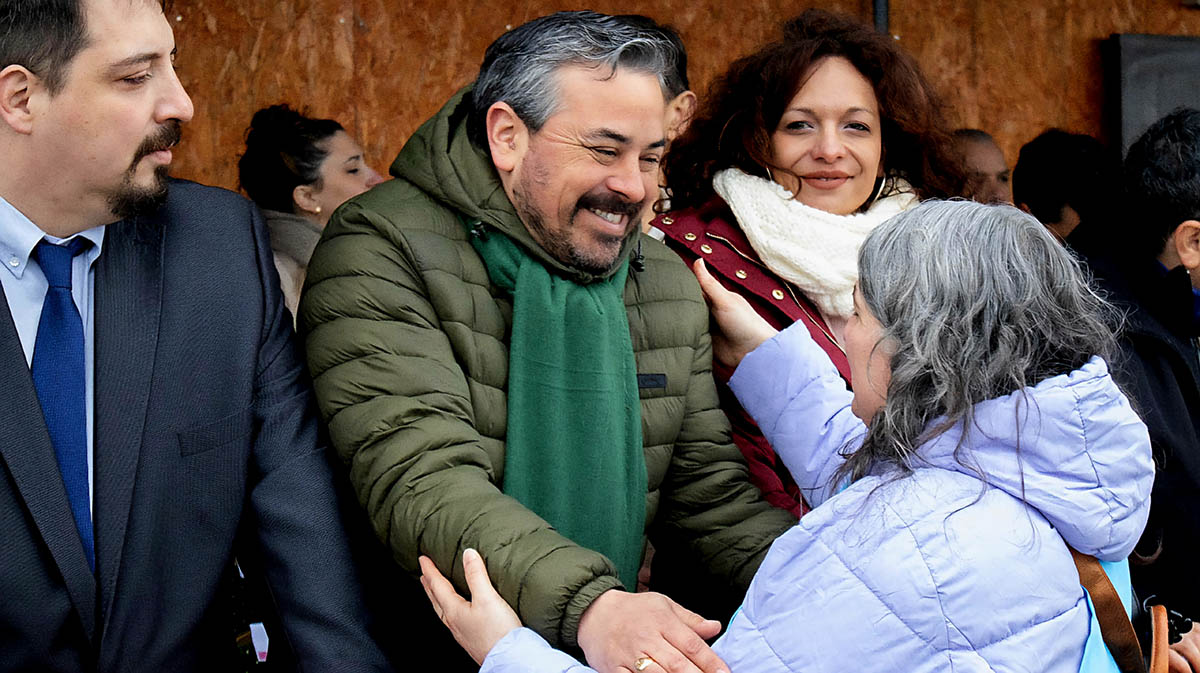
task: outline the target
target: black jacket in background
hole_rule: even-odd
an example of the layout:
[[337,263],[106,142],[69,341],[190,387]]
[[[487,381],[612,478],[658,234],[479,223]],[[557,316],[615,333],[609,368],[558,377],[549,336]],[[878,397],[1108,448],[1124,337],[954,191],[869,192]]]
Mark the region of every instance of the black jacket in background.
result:
[[1132,581],[1140,599],[1156,594],[1170,608],[1192,618],[1200,617],[1200,583],[1195,570],[1200,566],[1200,374],[1200,354],[1197,349],[1197,323],[1190,280],[1182,266],[1165,275],[1152,259],[1143,269],[1121,270],[1103,260],[1093,265],[1100,286],[1110,293],[1109,299],[1129,313],[1120,344],[1122,357],[1114,364],[1115,375],[1149,428],[1157,466],[1149,521],[1136,553],[1154,559],[1144,565],[1131,558]]

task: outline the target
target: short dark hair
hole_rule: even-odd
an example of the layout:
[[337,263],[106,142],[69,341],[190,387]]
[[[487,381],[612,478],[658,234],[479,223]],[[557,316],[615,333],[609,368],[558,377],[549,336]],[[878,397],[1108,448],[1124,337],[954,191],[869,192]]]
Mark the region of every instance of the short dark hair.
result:
[[1086,134],[1070,133],[1060,129],[1048,129],[1021,147],[1013,173],[1013,195],[1015,204],[1026,206],[1032,215],[1044,224],[1061,222],[1063,208],[1068,205],[1080,215],[1080,221],[1092,226],[1110,215],[1118,186],[1119,164],[1100,141]]
[[674,68],[668,72],[664,82],[667,95],[673,99],[690,89],[688,74],[688,60],[685,46],[680,35],[674,27],[658,23],[653,19],[643,15],[631,14],[627,15],[618,15],[614,18],[628,22],[651,33],[658,33],[664,39],[670,42],[676,52],[674,60]]
[[1120,229],[1135,255],[1155,257],[1162,253],[1168,239],[1181,223],[1188,220],[1200,220],[1200,109],[1179,108],[1151,125],[1130,147],[1125,160],[1124,171],[1129,223]]
[[672,143],[664,168],[674,208],[700,206],[713,195],[712,178],[719,171],[731,167],[769,180],[770,138],[788,104],[805,83],[816,63],[827,57],[844,57],[870,82],[880,108],[885,177],[906,179],[920,198],[958,195],[965,177],[956,158],[940,100],[911,55],[901,50],[890,36],[879,33],[856,19],[819,10],[808,10],[782,25],[781,38],[734,62],[723,75],[714,81],[687,131]]
[[[90,44],[83,0],[0,0],[0,69],[16,64],[23,66],[41,78],[52,95],[58,93],[65,83],[68,67],[76,55]],[[157,0],[160,7],[166,10],[168,0]]]
[[959,128],[952,132],[953,138],[957,141],[989,142],[995,144],[994,138],[988,133],[980,129],[972,128]]
[[510,105],[518,117],[534,132],[539,131],[558,105],[556,73],[561,66],[578,65],[608,68],[614,75],[618,67],[655,75],[666,99],[670,96],[671,84],[681,53],[677,34],[674,39],[659,26],[646,28],[646,17],[630,18],[606,15],[590,11],[564,11],[537,18],[503,34],[488,47],[478,75],[466,100],[470,110],[467,125],[468,137],[478,148],[488,148],[485,125],[487,110],[494,104],[501,101]]
[[260,110],[255,113],[246,132],[246,151],[238,160],[239,181],[243,190],[262,208],[285,212],[295,212],[293,193],[297,186],[313,184],[320,188],[320,167],[330,152],[325,142],[337,132],[345,130],[336,120],[310,118],[284,104],[277,104]]

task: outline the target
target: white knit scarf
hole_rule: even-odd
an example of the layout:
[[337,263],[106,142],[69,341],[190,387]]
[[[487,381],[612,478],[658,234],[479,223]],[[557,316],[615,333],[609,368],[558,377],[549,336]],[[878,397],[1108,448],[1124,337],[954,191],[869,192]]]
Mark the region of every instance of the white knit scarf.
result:
[[713,188],[730,207],[740,227],[767,268],[798,287],[816,305],[823,315],[845,318],[853,313],[853,289],[857,280],[857,258],[859,249],[868,234],[885,220],[915,205],[919,201],[909,184],[897,178],[893,181],[900,192],[874,201],[865,212],[847,215],[836,215],[806,205],[794,199],[792,194],[775,182],[747,174],[735,168],[719,171],[713,178]]

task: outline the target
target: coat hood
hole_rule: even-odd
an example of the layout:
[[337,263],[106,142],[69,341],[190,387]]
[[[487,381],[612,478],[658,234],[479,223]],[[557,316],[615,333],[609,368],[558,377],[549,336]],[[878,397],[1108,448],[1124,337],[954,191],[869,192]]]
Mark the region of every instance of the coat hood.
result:
[[[611,276],[620,267],[619,263],[606,273],[598,276],[571,267],[550,256],[531,236],[509,199],[488,153],[472,144],[467,133],[470,85],[453,95],[439,112],[421,126],[408,141],[388,170],[393,176],[408,181],[436,200],[462,215],[469,225],[479,222],[503,232],[554,271],[581,284]],[[617,262],[625,260],[637,244],[640,234],[631,236],[623,245]]]
[[1148,430],[1115,383],[1104,360],[1096,356],[1076,371],[1044,380],[1038,385],[975,405],[973,423],[964,431],[962,423],[920,448],[920,456],[931,465],[967,473],[1022,500],[1045,516],[1069,544],[1080,552],[1108,560],[1125,559],[1133,549],[1147,521],[1154,470]]

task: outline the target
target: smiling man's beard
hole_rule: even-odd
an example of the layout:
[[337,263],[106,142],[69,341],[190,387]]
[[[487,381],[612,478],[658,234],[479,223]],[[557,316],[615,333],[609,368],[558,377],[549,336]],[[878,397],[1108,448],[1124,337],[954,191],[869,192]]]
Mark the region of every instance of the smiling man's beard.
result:
[[169,165],[162,165],[155,167],[151,185],[139,185],[134,182],[138,166],[144,158],[157,151],[169,149],[177,145],[181,137],[181,122],[173,119],[162,126],[159,131],[145,139],[138,148],[132,162],[123,177],[122,183],[108,195],[107,200],[111,213],[119,219],[126,219],[156,210],[164,204],[168,195],[169,177]]
[[[580,197],[571,216],[572,220],[567,229],[562,231],[551,230],[547,225],[545,214],[534,207],[522,180],[513,186],[514,205],[519,216],[534,237],[550,256],[569,267],[594,276],[607,276],[621,259],[620,254],[626,241],[637,234],[644,203],[631,203],[611,193],[599,195],[589,193]],[[582,250],[571,241],[575,216],[585,210],[592,208],[627,216],[630,230],[623,236],[599,235],[596,239],[605,251],[611,250],[611,254],[603,256]]]

